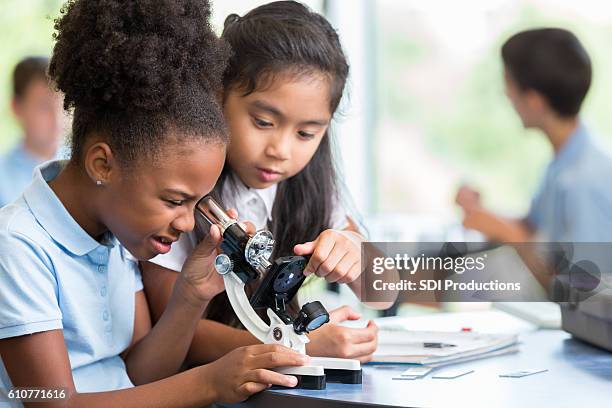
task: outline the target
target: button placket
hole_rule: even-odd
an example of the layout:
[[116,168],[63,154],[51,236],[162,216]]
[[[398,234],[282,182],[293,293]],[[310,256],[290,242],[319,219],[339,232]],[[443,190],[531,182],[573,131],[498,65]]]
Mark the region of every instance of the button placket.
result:
[[110,312],[110,308],[108,296],[108,265],[110,257],[110,249],[106,246],[102,245],[94,250],[90,257],[94,265],[95,270],[98,272],[96,277],[97,291],[101,298],[101,314],[100,316],[102,320],[104,329],[107,339],[107,341],[112,342],[112,317]]
[[110,316],[110,314],[107,309],[103,311],[103,315],[102,317],[104,321],[104,330],[106,337],[106,341],[110,343],[112,343],[112,324]]

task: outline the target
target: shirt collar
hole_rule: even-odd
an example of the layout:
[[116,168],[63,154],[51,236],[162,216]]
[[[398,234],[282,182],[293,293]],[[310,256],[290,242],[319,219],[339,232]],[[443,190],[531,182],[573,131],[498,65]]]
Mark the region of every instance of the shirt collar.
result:
[[264,189],[252,189],[253,192],[259,196],[262,200],[266,209],[267,219],[270,220],[272,219],[272,211],[277,189],[277,184],[274,184]]
[[117,240],[109,233],[104,236],[102,244],[93,238],[76,222],[47,183],[56,178],[68,161],[51,161],[35,168],[33,181],[24,192],[24,197],[30,209],[39,223],[57,243],[76,256],[83,256],[103,245],[113,247]]
[[247,202],[253,196],[255,196],[263,202],[268,220],[272,220],[272,211],[277,189],[277,185],[276,183],[264,189],[254,189],[247,186],[241,181],[235,173],[231,174],[232,183],[235,188],[235,192],[239,198],[235,200],[237,203],[242,202]]
[[577,127],[563,145],[551,163],[551,168],[558,169],[565,167],[575,160],[581,151],[589,142],[589,134],[585,125],[581,122],[579,122]]

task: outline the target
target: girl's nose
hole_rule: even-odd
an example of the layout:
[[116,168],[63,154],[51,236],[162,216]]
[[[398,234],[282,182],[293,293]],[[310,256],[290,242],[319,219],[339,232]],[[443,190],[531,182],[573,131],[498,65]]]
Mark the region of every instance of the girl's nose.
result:
[[287,132],[283,132],[281,131],[272,137],[266,147],[265,153],[270,156],[278,160],[289,160],[291,156],[291,135]]
[[185,206],[181,215],[174,219],[171,225],[176,231],[183,233],[189,232],[193,230],[195,226],[195,219],[193,209],[190,210],[188,206]]

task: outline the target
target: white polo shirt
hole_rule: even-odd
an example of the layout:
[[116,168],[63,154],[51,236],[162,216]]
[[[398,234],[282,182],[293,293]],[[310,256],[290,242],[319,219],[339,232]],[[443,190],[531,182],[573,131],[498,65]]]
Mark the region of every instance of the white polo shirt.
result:
[[[253,189],[248,187],[232,174],[223,186],[222,197],[225,207],[236,209],[240,220],[248,221],[254,224],[257,230],[267,229],[268,220],[272,220],[272,211],[277,189],[277,183],[265,189]],[[197,237],[194,231],[180,235],[179,241],[172,245],[171,251],[166,254],[159,255],[151,260],[155,264],[177,272],[181,271],[185,262],[197,245]],[[343,229],[348,226],[347,213],[337,201],[332,212],[330,225],[332,229]]]

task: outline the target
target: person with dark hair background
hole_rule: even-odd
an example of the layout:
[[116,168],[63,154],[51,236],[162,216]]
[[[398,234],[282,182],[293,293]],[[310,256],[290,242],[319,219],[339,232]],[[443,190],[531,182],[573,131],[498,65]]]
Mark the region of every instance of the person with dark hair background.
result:
[[574,242],[612,242],[612,157],[580,119],[580,109],[591,84],[592,74],[591,61],[586,51],[575,35],[565,29],[551,28],[524,31],[512,36],[503,46],[501,52],[505,70],[506,93],[525,128],[537,128],[545,134],[554,152],[554,159],[548,166],[538,191],[533,200],[528,215],[523,219],[517,220],[501,217],[483,208],[479,193],[466,186],[461,187],[457,195],[456,201],[464,211],[464,226],[481,231],[490,240],[501,242],[527,242],[531,240]]
[[49,62],[48,58],[40,56],[32,56],[22,59],[15,67],[12,78],[13,86],[13,92],[11,107],[14,115],[23,131],[23,138],[16,147],[0,158],[0,208],[17,198],[31,181],[34,168],[43,162],[55,158],[59,149],[60,138],[64,125],[61,94],[51,89],[47,75],[47,70]]
[[[347,201],[341,190],[333,156],[333,142],[330,125],[342,97],[350,70],[336,31],[323,16],[295,1],[277,1],[257,7],[241,17],[235,14],[227,16],[222,36],[232,48],[233,53],[224,76],[224,110],[231,138],[225,166],[214,190],[216,197],[227,206],[232,207],[259,229],[269,229],[275,237],[276,247],[272,257],[294,255],[312,255],[305,271],[305,286],[313,279],[323,278],[328,282],[346,284],[359,298],[361,279],[361,232],[342,204]],[[332,322],[309,334],[311,341],[306,347],[306,353],[315,356],[354,358],[365,362],[371,359],[377,345],[378,327],[370,320],[365,327],[353,328],[340,325],[341,321],[358,319],[362,316],[346,305],[330,312]],[[188,361],[195,364],[213,360],[237,347],[257,342],[254,336],[242,329],[225,293],[220,293],[208,306],[203,320],[199,324]],[[187,257],[206,234],[196,228],[195,233],[185,234],[170,252],[143,264],[143,279],[154,317],[158,319],[165,307]],[[295,314],[299,308],[297,295],[290,307]],[[391,305],[381,302],[370,306],[383,307]]]
[[165,312],[153,327],[138,267],[133,257],[141,261],[169,251],[173,242],[194,227],[194,211],[197,201],[212,190],[224,164],[228,135],[218,97],[229,50],[210,28],[210,4],[204,0],[68,0],[56,25],[56,41],[49,69],[50,78],[65,95],[64,107],[73,112],[71,161],[52,161],[36,169],[33,181],[20,198],[0,210],[0,388],[42,387],[52,394],[45,406],[78,407],[195,407],[216,402],[236,403],[272,385],[295,386],[298,379],[267,369],[302,364],[309,358],[279,345],[259,345],[238,349],[213,363],[180,372],[196,326],[208,302],[224,284],[212,265],[221,236],[218,226],[213,226],[185,263]]

